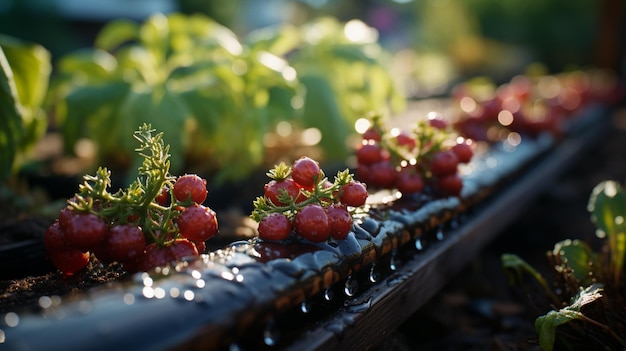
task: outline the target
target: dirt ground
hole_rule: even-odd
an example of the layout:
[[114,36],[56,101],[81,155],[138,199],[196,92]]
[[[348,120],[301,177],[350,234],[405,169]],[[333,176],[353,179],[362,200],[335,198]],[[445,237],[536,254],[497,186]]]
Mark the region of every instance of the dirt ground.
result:
[[623,183],[626,179],[626,111],[620,110],[614,115],[612,128],[598,145],[591,147],[570,170],[566,171],[549,190],[538,198],[525,210],[524,214],[513,223],[452,281],[410,319],[403,324],[396,334],[380,347],[385,350],[540,350],[534,328],[535,318],[548,312],[535,310],[524,294],[510,285],[501,267],[500,258],[503,253],[513,253],[524,259],[534,267],[548,274],[545,253],[553,248],[556,242],[566,239],[579,239],[596,244],[595,231],[586,208],[593,187],[603,180],[612,179]]

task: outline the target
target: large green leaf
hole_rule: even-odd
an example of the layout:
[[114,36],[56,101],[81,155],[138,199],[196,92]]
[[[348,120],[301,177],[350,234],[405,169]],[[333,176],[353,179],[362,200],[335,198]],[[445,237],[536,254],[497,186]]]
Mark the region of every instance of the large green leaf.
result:
[[[595,276],[603,272],[593,272],[591,268],[601,268],[597,256],[597,255],[587,243],[579,240],[568,240],[570,239],[556,243],[553,250],[553,254],[559,256],[564,265],[570,268],[574,276],[580,283],[580,285],[590,285]],[[591,275],[590,273],[594,273],[596,275]]]
[[626,194],[618,181],[609,181],[600,182],[593,190],[589,200],[588,207],[593,222],[597,227],[597,235],[601,238],[607,237],[611,258],[611,269],[614,281],[618,282],[621,276],[624,265],[624,260],[626,252]]
[[18,142],[24,132],[20,114],[17,107],[17,89],[15,85],[11,68],[1,47],[0,48],[0,180],[3,180],[12,173],[13,165],[18,149]]
[[103,50],[110,51],[118,47],[127,42],[136,40],[139,36],[139,27],[135,22],[128,20],[116,20],[108,23],[101,29],[96,38],[94,46],[95,47]]
[[535,322],[535,328],[539,335],[539,343],[543,351],[550,351],[553,349],[556,336],[556,330],[558,326],[565,324],[577,319],[587,319],[581,311],[582,307],[597,300],[602,297],[602,285],[598,284],[594,284],[584,289],[581,288],[580,292],[574,298],[570,305],[559,310],[554,310],[543,316],[538,317]]
[[0,172],[0,179],[4,179],[12,173],[16,164],[21,162],[23,155],[45,132],[47,124],[47,118],[41,107],[46,94],[51,70],[50,55],[48,51],[40,45],[26,42],[0,34],[0,58],[2,74],[0,79],[1,89],[0,106],[1,104],[0,123],[0,164],[3,168]]
[[320,75],[308,75],[299,78],[306,88],[306,93],[303,116],[305,126],[318,128],[321,132],[322,136],[321,145],[326,152],[325,156],[330,160],[342,160],[348,155],[349,151],[346,141],[347,136],[351,133],[352,127],[342,114],[338,105],[335,93],[326,78]]

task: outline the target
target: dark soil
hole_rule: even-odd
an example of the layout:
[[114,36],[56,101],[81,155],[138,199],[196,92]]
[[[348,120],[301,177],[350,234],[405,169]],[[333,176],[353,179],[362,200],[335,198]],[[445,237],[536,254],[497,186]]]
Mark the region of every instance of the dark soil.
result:
[[[577,238],[593,243],[595,239],[594,232],[586,206],[591,189],[602,180],[611,179],[622,181],[626,178],[626,117],[623,112],[616,117],[615,127],[597,147],[590,148],[585,155],[580,155],[580,161],[559,180],[552,188],[533,203],[518,220],[506,230],[454,280],[445,287],[427,304],[401,326],[379,349],[386,350],[539,350],[533,324],[536,317],[548,312],[534,308],[529,298],[510,285],[501,268],[500,257],[503,253],[515,253],[541,271],[547,271],[545,252],[552,249],[554,243],[567,238]],[[88,288],[124,278],[125,274],[119,265],[102,266],[92,261],[88,270],[73,277],[62,277],[52,269],[46,274],[35,275],[22,279],[10,279],[0,280],[0,313],[22,308],[37,309],[39,296],[75,294]],[[38,217],[21,217],[14,213],[1,212],[4,223],[0,225],[0,238],[8,237],[5,233],[14,230],[21,233],[16,237],[23,237],[28,233],[40,238],[51,220]],[[2,267],[5,272],[12,268]]]

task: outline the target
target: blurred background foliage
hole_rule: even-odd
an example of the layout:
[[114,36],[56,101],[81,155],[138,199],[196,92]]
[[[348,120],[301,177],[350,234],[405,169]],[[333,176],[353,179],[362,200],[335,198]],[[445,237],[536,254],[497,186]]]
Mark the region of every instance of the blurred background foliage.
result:
[[[303,101],[303,110],[290,117],[291,127],[320,129],[319,145],[326,145],[325,157],[339,159],[347,156],[346,137],[352,130],[351,124],[359,115],[388,103],[395,111],[402,108],[398,94],[405,98],[421,98],[448,94],[456,83],[478,76],[488,76],[496,82],[504,82],[526,70],[531,64],[540,63],[548,73],[598,66],[611,69],[622,75],[624,70],[625,8],[623,0],[372,0],[268,0],[264,1],[248,0],[5,0],[0,5],[0,33],[39,44],[49,50],[54,68],[59,67],[59,62],[79,49],[95,48],[96,38],[104,26],[114,20],[125,20],[138,26],[155,13],[203,14],[231,31],[243,47],[251,48],[255,45],[272,54],[286,58],[298,72],[298,80],[309,92],[306,96],[296,89],[295,96],[327,102],[323,105]],[[347,40],[346,24],[355,19],[361,20],[370,36],[358,42]],[[234,174],[245,175],[245,166],[258,163],[258,151],[253,163],[244,161],[235,168]],[[269,133],[281,121],[273,121],[262,133]],[[294,35],[302,38],[287,45],[284,39]],[[306,43],[314,33],[315,41]],[[235,164],[226,159],[221,164]],[[274,113],[270,106],[265,113]]]

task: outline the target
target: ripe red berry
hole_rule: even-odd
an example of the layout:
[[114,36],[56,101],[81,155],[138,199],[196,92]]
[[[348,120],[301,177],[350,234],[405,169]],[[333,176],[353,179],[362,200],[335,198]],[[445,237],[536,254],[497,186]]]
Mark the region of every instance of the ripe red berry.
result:
[[161,190],[161,192],[155,197],[155,201],[160,205],[163,206],[167,206],[170,201],[170,196],[169,191],[167,187],[163,187]]
[[362,135],[362,139],[365,140],[370,140],[379,141],[381,140],[381,136],[379,132],[379,131],[372,127],[369,127]]
[[461,142],[463,143],[458,143],[451,148],[451,149],[456,155],[458,159],[459,163],[468,163],[471,159],[473,156],[473,150],[471,145],[465,142]]
[[293,226],[297,234],[301,237],[312,242],[322,242],[327,240],[330,236],[330,227],[327,214],[322,206],[314,204],[310,204],[301,209],[295,216],[293,222]]
[[109,258],[115,261],[123,262],[125,261],[132,260],[142,255],[146,245],[146,241],[143,232],[139,227],[129,224],[124,225],[115,225],[110,228],[105,244]]
[[[75,247],[84,251],[88,251],[99,245],[105,240],[108,229],[106,224],[103,219],[94,214],[88,213],[75,213],[72,217],[65,221],[60,223],[66,239]],[[65,226],[61,225],[65,222]]]
[[204,241],[195,241],[193,242],[199,254],[205,253],[206,251],[206,242]]
[[436,179],[436,189],[444,195],[456,196],[460,195],[463,185],[462,179],[459,175],[455,173],[441,177]]
[[443,176],[457,173],[458,162],[459,164],[458,158],[455,153],[451,150],[445,150],[443,151],[439,151],[434,154],[432,160],[430,160],[430,170],[434,176]]
[[89,262],[89,253],[76,249],[69,249],[71,250],[58,251],[49,253],[49,257],[54,266],[66,276],[71,276],[73,275],[87,266]]
[[155,243],[152,243],[146,246],[145,253],[141,256],[138,259],[135,263],[137,264],[136,269],[140,271],[149,271],[157,267],[165,266],[176,260],[176,259],[170,249],[166,246],[160,246]]
[[403,194],[407,194],[418,193],[422,191],[424,187],[424,183],[422,178],[420,174],[416,170],[407,168],[403,168],[400,172],[397,179],[396,184],[397,190]]
[[218,230],[218,223],[216,213],[211,209],[202,205],[194,204],[183,211],[177,219],[178,227],[181,235],[186,238],[193,241],[205,241],[217,234]]
[[363,206],[365,203],[369,194],[366,187],[363,183],[356,181],[352,181],[342,186],[340,193],[340,202],[348,206],[357,207]]
[[175,260],[180,260],[187,257],[192,257],[200,255],[194,243],[186,239],[180,238],[173,241],[168,248]]
[[382,161],[384,158],[383,152],[379,144],[375,143],[362,143],[356,151],[357,160],[359,164],[370,165]]
[[44,245],[48,254],[61,251],[66,251],[74,248],[66,239],[64,233],[61,229],[58,220],[50,225],[47,229],[44,235]]
[[267,199],[271,201],[274,205],[279,206],[284,206],[288,204],[279,200],[280,195],[283,191],[293,199],[297,203],[303,200],[305,198],[300,194],[301,188],[292,178],[288,178],[283,180],[272,180],[264,185],[264,194]]
[[259,237],[264,240],[280,241],[288,238],[292,230],[292,226],[291,222],[284,214],[280,213],[272,213],[260,220],[258,228]]
[[348,210],[343,206],[336,204],[329,206],[326,210],[330,227],[330,235],[333,239],[337,240],[341,240],[345,239],[348,235],[352,227],[352,217]]
[[431,117],[429,117],[428,121],[431,126],[437,129],[443,130],[447,128],[448,124],[446,120],[441,115],[436,113]]
[[294,181],[301,186],[305,188],[312,188],[321,178],[320,167],[317,161],[314,160],[307,156],[303,156],[294,162],[292,166],[291,176]]
[[195,203],[200,204],[204,202],[207,196],[206,180],[194,174],[187,174],[178,178],[174,184],[173,189],[174,196],[177,201],[183,202],[190,200]]
[[402,147],[404,147],[408,150],[410,151],[416,148],[417,143],[414,137],[412,137],[409,133],[405,131],[401,131],[396,137],[397,144]]
[[392,164],[388,161],[382,161],[371,165],[369,169],[370,171],[369,179],[372,186],[380,188],[384,188],[388,189],[394,186],[397,176],[397,172]]

